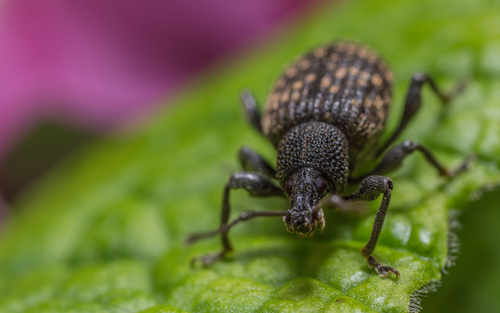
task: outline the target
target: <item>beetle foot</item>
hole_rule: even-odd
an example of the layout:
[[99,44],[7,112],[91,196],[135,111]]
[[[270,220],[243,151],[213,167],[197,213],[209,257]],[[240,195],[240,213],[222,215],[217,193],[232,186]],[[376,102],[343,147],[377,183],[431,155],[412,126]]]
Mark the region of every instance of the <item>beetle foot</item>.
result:
[[217,260],[223,258],[226,252],[222,250],[222,252],[204,255],[202,255],[195,257],[191,260],[190,265],[193,269],[196,265],[196,263],[200,262],[203,267],[207,267]]
[[382,277],[384,278],[386,277],[391,273],[395,274],[396,278],[399,278],[400,275],[398,271],[394,268],[389,266],[386,266],[379,264],[375,267],[376,272]]
[[448,103],[458,95],[462,93],[467,86],[468,86],[470,82],[470,78],[466,78],[457,83],[453,90],[452,90],[448,93],[438,95],[440,98],[443,104],[447,105]]
[[381,277],[385,278],[386,277],[391,273],[393,273],[396,277],[398,279],[400,275],[398,271],[395,268],[378,263],[374,257],[370,256],[369,256],[367,260],[368,264],[370,268],[374,268],[375,270],[380,276]]
[[477,155],[473,153],[465,158],[461,165],[458,167],[453,171],[447,171],[449,172],[444,175],[449,178],[453,178],[458,175],[470,169],[471,165],[472,162],[477,159]]
[[[340,211],[345,212],[354,213],[360,215],[366,215],[369,211],[367,205],[360,203],[355,203],[346,200],[338,195],[334,195],[328,196],[316,204],[314,208],[315,211],[319,211],[323,207],[327,209],[334,209],[338,208]],[[324,228],[324,221],[322,226]]]

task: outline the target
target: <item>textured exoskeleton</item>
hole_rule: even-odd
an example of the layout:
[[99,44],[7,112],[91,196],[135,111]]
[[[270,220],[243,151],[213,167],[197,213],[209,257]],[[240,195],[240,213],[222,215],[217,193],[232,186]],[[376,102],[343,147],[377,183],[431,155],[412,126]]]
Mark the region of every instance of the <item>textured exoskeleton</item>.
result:
[[[223,198],[221,226],[217,230],[190,236],[189,242],[219,234],[222,238],[223,250],[219,253],[195,258],[193,262],[200,261],[206,266],[232,250],[227,234],[230,228],[242,220],[263,216],[282,216],[288,230],[303,236],[310,236],[316,228],[326,227],[322,208],[339,208],[348,211],[352,201],[372,201],[382,195],[382,201],[376,215],[371,235],[361,252],[370,267],[375,269],[382,278],[393,272],[399,278],[399,273],[395,268],[378,263],[372,255],[378,239],[390,201],[393,183],[389,177],[381,176],[399,167],[406,156],[416,150],[421,151],[429,162],[444,176],[451,178],[467,169],[470,159],[466,159],[456,170],[451,171],[442,166],[424,146],[407,140],[385,152],[417,112],[421,103],[421,88],[427,82],[445,104],[464,87],[462,83],[450,94],[441,93],[431,77],[423,73],[413,74],[407,95],[404,112],[399,126],[388,140],[381,145],[379,141],[385,127],[390,108],[393,76],[385,62],[372,50],[362,45],[346,42],[339,42],[334,44],[320,47],[300,58],[289,66],[275,83],[261,117],[255,100],[249,92],[244,92],[242,97],[246,118],[255,128],[271,141],[278,151],[276,170],[258,154],[247,147],[240,149],[240,160],[245,171],[233,174],[226,185]],[[237,188],[244,188],[253,196],[287,196],[291,207],[287,211],[246,211],[229,223],[229,191]],[[352,183],[359,183],[358,190],[351,194],[344,195],[345,188]],[[361,169],[378,160],[373,169],[363,173]],[[274,183],[273,178],[279,182],[279,186]]]

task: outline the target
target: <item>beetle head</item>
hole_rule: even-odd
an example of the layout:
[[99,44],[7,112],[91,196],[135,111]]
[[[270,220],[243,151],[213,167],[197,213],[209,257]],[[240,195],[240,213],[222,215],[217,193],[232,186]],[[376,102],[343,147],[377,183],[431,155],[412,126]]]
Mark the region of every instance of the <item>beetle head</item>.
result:
[[331,188],[331,184],[327,180],[324,174],[317,170],[312,168],[300,168],[291,175],[285,182],[284,188],[290,202],[290,207],[283,219],[288,231],[295,232],[301,236],[311,237],[315,229],[319,227],[323,230],[325,223],[323,212],[321,209],[315,211],[315,206]]

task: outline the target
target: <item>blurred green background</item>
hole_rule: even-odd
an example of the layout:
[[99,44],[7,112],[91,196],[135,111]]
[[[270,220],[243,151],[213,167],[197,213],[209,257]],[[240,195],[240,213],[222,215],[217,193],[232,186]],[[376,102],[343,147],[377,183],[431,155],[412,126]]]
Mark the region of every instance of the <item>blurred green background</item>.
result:
[[[159,114],[143,129],[125,138],[97,139],[81,138],[92,143],[78,150],[20,196],[15,204],[16,213],[3,230],[0,246],[0,312],[87,312],[140,311],[156,305],[150,312],[175,311],[174,306],[190,311],[322,311],[405,312],[410,304],[410,295],[421,286],[441,278],[440,267],[446,263],[449,209],[464,209],[460,218],[463,229],[457,232],[462,241],[460,257],[442,280],[442,286],[420,303],[424,312],[495,312],[499,310],[500,244],[496,236],[499,193],[492,191],[479,201],[469,201],[480,197],[476,189],[494,188],[500,179],[500,105],[500,4],[494,1],[386,1],[341,2],[326,6],[289,31],[280,34],[272,44],[254,51],[230,64],[222,64],[204,75],[172,103],[173,107]],[[371,206],[371,216],[364,218],[327,212],[327,232],[311,240],[300,240],[285,232],[282,221],[256,219],[234,230],[234,243],[237,251],[232,258],[205,270],[190,270],[187,265],[189,258],[218,248],[218,240],[213,240],[188,248],[180,245],[187,234],[217,226],[222,188],[230,172],[238,169],[236,153],[241,145],[248,144],[273,161],[276,155],[269,143],[244,124],[236,97],[243,87],[251,87],[263,103],[271,84],[284,66],[296,55],[319,44],[341,38],[348,38],[369,44],[382,54],[396,74],[394,105],[388,129],[396,126],[411,73],[426,70],[436,76],[439,83],[449,89],[461,78],[470,78],[471,82],[465,92],[443,113],[437,100],[429,90],[425,90],[422,111],[402,137],[425,142],[445,163],[454,164],[473,151],[480,155],[473,170],[448,183],[437,175],[420,155],[409,158],[402,169],[390,175],[395,184],[393,199],[376,254],[402,271],[401,280],[381,279],[369,270],[357,251],[368,237],[378,201]],[[286,208],[286,203],[277,199],[250,199],[243,191],[235,191],[232,200],[235,211]],[[419,307],[418,300],[411,307]]]
[[442,286],[438,288],[437,292],[429,294],[427,298],[423,300],[423,312],[498,312],[500,308],[500,300],[498,296],[500,291],[500,241],[498,237],[498,223],[500,219],[499,205],[500,201],[500,194],[498,190],[484,192],[483,198],[470,204],[459,217],[461,225],[460,230],[456,232],[461,242],[460,252],[455,266],[449,269],[449,275],[443,275]]

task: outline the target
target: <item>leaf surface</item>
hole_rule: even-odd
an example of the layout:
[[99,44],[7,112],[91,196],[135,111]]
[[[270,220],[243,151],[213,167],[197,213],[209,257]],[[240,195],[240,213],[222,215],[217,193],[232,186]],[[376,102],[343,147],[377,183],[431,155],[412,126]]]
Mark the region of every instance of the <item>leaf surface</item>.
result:
[[[265,47],[202,77],[174,101],[171,108],[160,114],[142,132],[125,139],[103,140],[83,149],[67,160],[30,190],[17,205],[21,214],[10,221],[0,242],[0,312],[402,312],[418,307],[410,301],[411,295],[422,286],[441,279],[441,269],[447,265],[450,209],[464,208],[475,191],[499,183],[500,129],[500,18],[500,7],[492,2],[471,0],[413,1],[384,0],[341,3],[324,8]],[[382,262],[396,267],[401,273],[401,279],[382,279],[369,269],[359,251],[369,237],[379,200],[371,204],[369,215],[360,217],[333,212],[326,212],[326,231],[310,240],[301,240],[286,231],[280,218],[258,219],[242,223],[230,233],[236,251],[225,260],[205,269],[189,267],[190,257],[220,249],[218,238],[185,248],[182,243],[188,234],[216,228],[219,220],[222,189],[230,173],[238,168],[236,154],[241,145],[249,145],[274,162],[276,154],[272,147],[243,121],[237,98],[240,90],[249,86],[263,103],[273,81],[286,64],[299,54],[317,45],[341,38],[348,38],[369,44],[382,54],[396,74],[396,85],[388,132],[396,127],[411,74],[417,71],[431,72],[442,86],[449,89],[460,79],[472,78],[466,90],[443,110],[437,98],[425,88],[422,109],[401,138],[415,140],[428,146],[443,163],[453,167],[473,151],[479,156],[472,170],[450,181],[439,176],[420,154],[408,157],[403,167],[390,175],[395,185],[388,215],[374,255]],[[245,210],[287,209],[287,203],[280,199],[253,199],[241,190],[231,194],[233,216]]]

